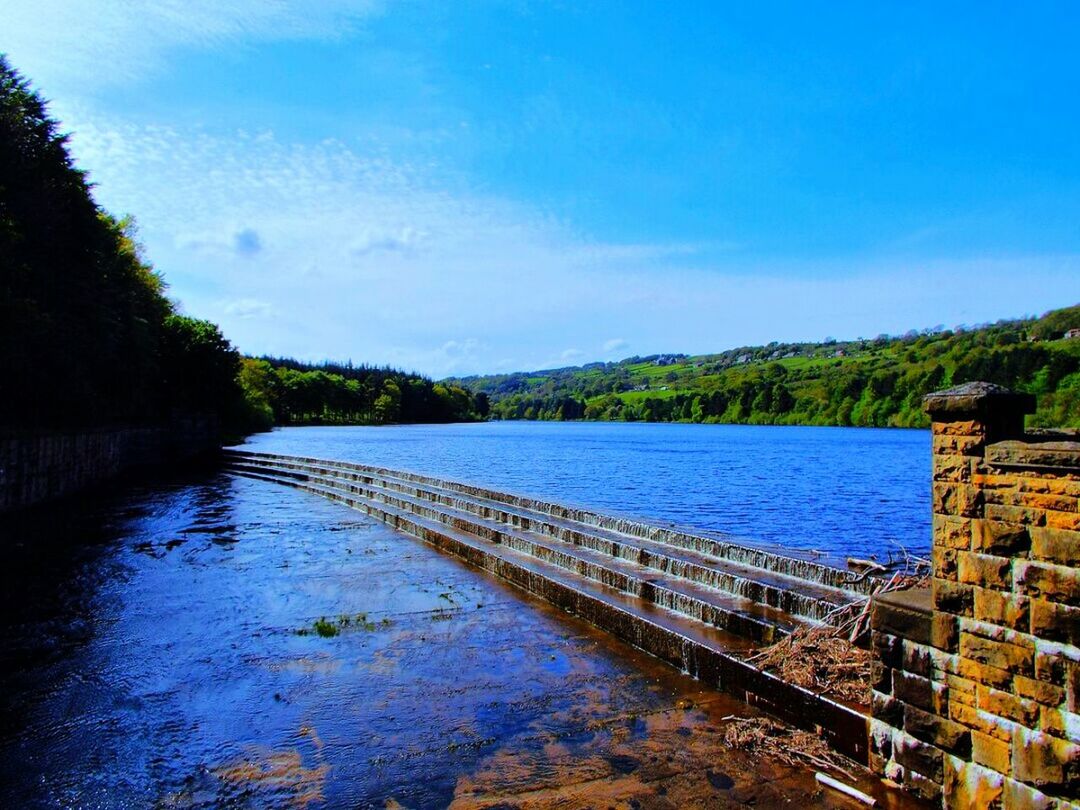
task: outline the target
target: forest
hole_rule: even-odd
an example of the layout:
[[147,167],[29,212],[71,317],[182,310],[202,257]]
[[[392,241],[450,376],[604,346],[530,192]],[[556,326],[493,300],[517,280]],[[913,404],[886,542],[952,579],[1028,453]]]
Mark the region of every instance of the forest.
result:
[[1040,406],[1028,424],[1035,427],[1080,427],[1080,338],[1065,338],[1067,331],[1080,328],[1080,305],[1048,312],[1040,318],[1007,320],[971,327],[937,328],[866,339],[742,347],[710,355],[658,355],[537,372],[468,377],[451,381],[475,393],[489,396],[490,419],[509,419],[629,421],[901,427],[925,427],[928,423],[920,399],[929,392],[968,381],[985,380],[1037,395]]

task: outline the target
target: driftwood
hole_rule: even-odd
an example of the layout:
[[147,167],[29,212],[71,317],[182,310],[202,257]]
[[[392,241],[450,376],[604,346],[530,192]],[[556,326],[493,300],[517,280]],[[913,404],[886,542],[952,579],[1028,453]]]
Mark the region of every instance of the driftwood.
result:
[[852,781],[857,781],[857,777],[844,767],[851,763],[834,751],[816,734],[785,725],[766,717],[741,717],[730,715],[722,719],[728,723],[724,729],[724,743],[730,747],[744,751],[753,756],[777,760],[792,766],[812,766],[817,769],[827,769],[844,775]]

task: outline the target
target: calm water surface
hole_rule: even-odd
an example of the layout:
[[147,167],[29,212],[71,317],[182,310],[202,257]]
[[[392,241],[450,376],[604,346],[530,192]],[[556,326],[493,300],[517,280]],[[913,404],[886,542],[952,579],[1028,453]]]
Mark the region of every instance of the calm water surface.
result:
[[671,523],[697,530],[725,533],[758,544],[820,550],[834,555],[885,558],[901,546],[921,553],[930,547],[930,436],[928,431],[855,428],[774,427],[627,423],[492,422],[479,424],[378,427],[290,427],[251,437],[245,447],[255,450],[346,460],[433,475],[660,523]]
[[[508,807],[525,798],[538,807],[827,807],[829,798],[815,791],[812,772],[750,758],[723,745],[725,717],[750,711],[568,616],[339,504],[281,486],[211,472],[186,479],[154,482],[0,524],[6,566],[0,567],[0,808]],[[454,458],[442,439],[503,434],[497,428],[364,432],[286,432],[270,438],[300,442],[310,435],[356,447],[355,436],[378,436],[371,446],[392,447],[395,435],[428,448],[411,458]],[[309,632],[320,616],[341,627],[333,638]],[[506,444],[492,438],[488,452]]]

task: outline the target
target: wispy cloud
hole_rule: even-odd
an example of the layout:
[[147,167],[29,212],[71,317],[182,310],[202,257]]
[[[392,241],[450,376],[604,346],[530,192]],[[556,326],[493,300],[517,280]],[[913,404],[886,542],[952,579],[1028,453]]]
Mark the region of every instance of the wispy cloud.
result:
[[67,0],[7,0],[4,5],[3,45],[18,65],[51,88],[60,83],[105,85],[139,81],[161,68],[178,49],[246,45],[266,41],[340,38],[352,32],[366,18],[379,11],[381,4],[372,0],[321,0],[312,3],[301,0],[113,0],[78,3]]
[[268,317],[273,310],[269,303],[258,299],[245,298],[233,301],[225,302],[222,307],[222,312],[230,316],[241,319]]
[[685,245],[601,245],[514,201],[459,189],[450,194],[436,171],[329,141],[311,145],[280,142],[272,133],[216,135],[201,129],[184,130],[119,122],[109,128],[74,119],[73,149],[98,185],[95,193],[110,211],[137,212],[147,249],[189,311],[220,322],[228,336],[246,351],[320,359],[331,357],[391,363],[437,375],[534,368],[608,358],[630,345],[617,335],[632,323],[638,351],[711,351],[745,343],[858,335],[1000,318],[1002,295],[1016,302],[1017,311],[1038,311],[1080,297],[1080,257],[1066,255],[922,262],[919,266],[860,257],[835,262],[750,264],[735,253],[723,261],[688,260]]

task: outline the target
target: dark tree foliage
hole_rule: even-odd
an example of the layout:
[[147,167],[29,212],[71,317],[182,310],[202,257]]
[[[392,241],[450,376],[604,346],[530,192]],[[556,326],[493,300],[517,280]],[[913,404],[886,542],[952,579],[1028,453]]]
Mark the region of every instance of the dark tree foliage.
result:
[[93,200],[84,174],[72,164],[66,137],[48,115],[44,101],[0,55],[0,387],[0,427],[78,427],[124,422],[158,422],[177,410],[212,411],[236,410],[240,391],[234,380],[239,357],[212,325],[177,316],[164,294],[164,282],[141,257],[131,221],[117,221],[102,211]]
[[285,358],[245,359],[245,370],[240,380],[259,380],[245,384],[246,390],[257,391],[258,400],[265,404],[269,417],[275,424],[357,424],[436,423],[471,421],[482,418],[486,397],[482,401],[460,386],[435,383],[425,377],[384,367],[358,366],[328,362],[316,365]]

